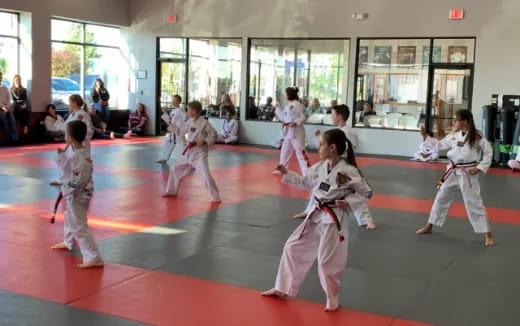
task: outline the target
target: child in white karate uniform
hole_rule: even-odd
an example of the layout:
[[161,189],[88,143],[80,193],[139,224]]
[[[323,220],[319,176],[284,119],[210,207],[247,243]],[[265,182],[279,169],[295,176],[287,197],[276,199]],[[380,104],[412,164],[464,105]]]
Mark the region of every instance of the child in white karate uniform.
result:
[[[69,97],[69,114],[64,124],[61,124],[62,131],[65,133],[67,129],[67,124],[72,121],[81,121],[85,123],[87,127],[86,135],[82,143],[83,147],[90,158],[91,154],[91,146],[90,142],[94,134],[94,130],[91,118],[86,105],[80,95],[75,94],[70,96]],[[49,185],[57,186],[61,185],[63,176],[62,174],[62,170],[60,170],[60,175],[58,181],[51,181]],[[65,149],[65,155],[67,156],[73,154],[69,145]]]
[[[418,230],[416,234],[426,234],[431,233],[434,226],[442,227],[447,217],[448,212],[455,198],[456,194],[460,189],[468,216],[475,233],[485,233],[485,246],[491,246],[495,243],[491,232],[488,217],[480,194],[479,173],[486,173],[492,163],[493,151],[488,141],[476,130],[472,113],[466,109],[461,109],[456,112],[454,126],[455,131],[451,133],[438,143],[438,150],[448,150],[447,155],[450,161],[443,177],[438,183],[439,190],[437,194],[426,226]],[[423,137],[427,137],[424,127],[420,129]]]
[[516,170],[520,170],[520,150],[517,154],[517,155],[515,160],[510,160],[508,161],[508,165],[511,169]]
[[179,95],[174,95],[172,98],[172,104],[173,108],[168,115],[167,110],[163,110],[162,120],[166,122],[168,126],[168,134],[164,140],[163,149],[163,157],[155,162],[157,163],[164,164],[168,162],[177,144],[184,145],[184,139],[182,133],[187,119],[187,115],[185,109],[180,106],[182,102],[182,97]]
[[85,123],[78,120],[68,122],[66,129],[66,140],[73,153],[67,157],[64,149],[58,149],[57,164],[63,170],[63,174],[61,192],[66,202],[66,209],[64,219],[64,241],[53,246],[52,249],[59,249],[72,250],[75,244],[78,244],[83,257],[83,263],[78,265],[79,268],[103,267],[103,262],[95,242],[88,228],[87,213],[93,192],[93,187],[92,174],[93,168],[90,156],[82,144],[84,142],[87,132],[87,127]]
[[188,103],[188,113],[189,119],[185,126],[186,141],[187,145],[182,155],[171,169],[166,190],[165,196],[176,196],[179,189],[180,183],[185,176],[195,171],[199,174],[206,187],[209,190],[212,203],[221,201],[218,189],[216,183],[211,174],[209,169],[208,158],[209,146],[215,143],[216,135],[216,131],[206,119],[201,116],[202,108],[201,102],[195,101]]
[[[357,135],[351,132],[347,125],[347,122],[350,115],[350,111],[347,105],[342,105],[335,106],[331,110],[331,118],[334,125],[342,130],[352,145],[352,149],[355,151],[358,146],[358,142]],[[360,207],[360,209],[353,212],[353,214],[359,226],[363,226],[370,230],[374,230],[376,226],[373,220],[373,218],[366,204],[365,204]],[[317,147],[319,147],[319,137],[321,133],[320,129],[315,131],[316,141]],[[305,217],[305,213],[301,213],[294,216],[294,218],[301,218]],[[343,155],[346,157],[347,152]]]
[[419,151],[414,154],[413,160],[422,161],[424,162],[437,160],[438,156],[438,140],[434,138],[432,132],[425,137],[423,137],[423,142],[420,144]]
[[[292,156],[295,151],[301,171],[304,175],[309,165],[305,147],[305,130],[303,125],[307,118],[304,107],[298,100],[298,88],[294,87],[289,87],[285,89],[288,102],[282,110],[280,107],[276,107],[275,114],[282,123],[283,140],[280,155],[280,164],[287,167]],[[278,170],[274,170],[273,174],[280,174]]]
[[[294,172],[288,172],[284,165],[279,165],[278,169],[283,175],[282,182],[293,185],[302,189],[312,189],[311,205],[306,210],[307,217],[290,236],[284,247],[274,288],[263,293],[265,295],[284,297],[288,296],[295,297],[299,288],[309,270],[316,259],[318,260],[318,271],[321,285],[326,295],[327,301],[325,311],[336,311],[339,307],[340,277],[345,268],[347,259],[348,239],[347,222],[349,214],[357,210],[366,203],[368,196],[366,185],[357,167],[353,150],[343,131],[339,129],[332,129],[325,132],[321,137],[319,151],[321,161],[310,168],[305,176],[301,176]],[[348,150],[347,160],[341,156]]]
[[230,108],[232,109],[227,109],[226,114],[226,118],[222,122],[222,126],[220,134],[218,136],[217,141],[220,143],[230,144],[231,143],[236,143],[238,140],[238,120],[233,119],[234,113],[234,109]]

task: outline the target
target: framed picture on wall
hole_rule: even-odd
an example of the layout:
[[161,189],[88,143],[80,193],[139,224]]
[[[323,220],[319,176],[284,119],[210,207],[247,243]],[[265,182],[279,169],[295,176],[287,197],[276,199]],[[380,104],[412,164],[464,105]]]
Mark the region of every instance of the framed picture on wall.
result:
[[392,46],[375,46],[374,49],[374,63],[379,64],[391,65],[392,48]]
[[448,49],[448,63],[466,63],[467,57],[467,46],[449,46]]
[[398,64],[401,64],[412,65],[416,63],[416,47],[414,46],[399,46],[398,49],[398,53],[397,58]]
[[360,46],[359,48],[358,59],[358,63],[361,65],[367,64],[368,62],[368,46]]
[[[433,49],[433,55],[432,62],[436,63],[440,63],[441,61],[441,46],[434,46]],[[422,56],[422,64],[425,65],[429,64],[430,51],[430,47],[429,46],[425,46],[423,47]]]

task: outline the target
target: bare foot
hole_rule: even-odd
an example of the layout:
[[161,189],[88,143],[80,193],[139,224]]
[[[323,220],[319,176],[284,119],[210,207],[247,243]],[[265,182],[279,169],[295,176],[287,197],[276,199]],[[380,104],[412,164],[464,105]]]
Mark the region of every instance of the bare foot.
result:
[[271,289],[266,291],[261,294],[263,296],[273,296],[281,298],[285,298],[289,296],[288,295],[282,292],[277,290],[274,288]]
[[376,229],[376,225],[372,222],[371,222],[367,224],[366,229],[369,230],[374,230]]
[[209,202],[214,203],[221,203],[222,202],[221,199],[213,199]]
[[416,234],[427,234],[432,233],[432,224],[427,224],[426,226],[416,231]]
[[304,212],[300,212],[302,213],[299,213],[293,216],[294,219],[303,219],[307,217],[307,214]]
[[162,159],[158,160],[155,162],[161,164],[166,164],[167,163],[166,160]]
[[280,175],[283,173],[279,172],[281,171],[275,170],[271,173],[274,175]]
[[489,233],[486,233],[485,245],[486,247],[490,247],[495,245],[495,242],[491,233],[492,232],[487,232]]
[[338,305],[339,306],[328,308],[327,307],[323,310],[326,312],[334,312],[339,310],[340,306]]
[[103,261],[92,261],[94,262],[78,264],[77,267],[81,269],[86,269],[90,268],[103,267],[104,265]]
[[65,245],[66,244],[62,242],[57,244],[56,244],[51,247],[51,249],[56,250],[69,250],[69,248]]

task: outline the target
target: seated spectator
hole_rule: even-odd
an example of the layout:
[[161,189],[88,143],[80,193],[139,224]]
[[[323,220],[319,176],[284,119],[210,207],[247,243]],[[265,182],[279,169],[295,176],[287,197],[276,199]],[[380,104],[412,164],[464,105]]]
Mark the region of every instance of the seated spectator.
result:
[[372,115],[376,115],[376,113],[373,109],[371,104],[367,102],[363,104],[363,112],[360,114],[358,122],[367,125],[367,124],[365,121],[365,117],[368,116]]
[[306,108],[306,112],[308,116],[309,116],[313,114],[323,114],[323,110],[324,111],[321,107],[321,105],[318,99],[314,97],[312,105]]
[[63,117],[62,117],[56,113],[56,108],[54,104],[48,104],[46,108],[46,115],[43,121],[45,128],[45,138],[50,141],[60,142],[64,141],[65,136],[64,129],[64,125],[65,123]]
[[259,119],[262,120],[272,121],[275,115],[275,107],[272,103],[273,101],[272,97],[267,97],[266,104],[263,105],[259,111]]
[[439,143],[437,139],[433,138],[433,133],[429,132],[426,137],[423,138],[423,142],[421,143],[418,151],[414,155],[413,160],[421,161],[425,162],[430,161],[435,161],[438,157],[438,143]]
[[124,133],[124,138],[128,138],[132,136],[142,136],[144,133],[144,128],[148,120],[148,116],[146,112],[146,108],[144,104],[138,103],[135,111],[131,113],[128,122],[128,128],[121,128],[121,132]]
[[235,113],[234,108],[228,107],[226,111],[226,118],[222,121],[222,125],[221,130],[217,138],[217,142],[228,144],[233,143],[238,143],[238,121],[233,118]]
[[330,105],[330,107],[326,109],[326,114],[331,114],[332,112],[332,108],[334,108],[338,106],[337,100],[331,100]]
[[225,108],[230,107],[235,107],[233,103],[229,94],[223,94],[221,98],[221,102],[219,105],[219,117],[223,117],[226,115],[225,110]]
[[18,121],[22,129],[22,132],[25,137],[28,134],[29,130],[28,126],[29,122],[29,115],[30,115],[27,98],[27,92],[25,88],[21,84],[21,79],[20,75],[15,75],[13,79],[11,90],[11,94],[13,101],[13,110],[16,121]]
[[123,138],[124,135],[120,133],[116,133],[107,129],[106,123],[102,121],[102,118],[100,117],[100,113],[95,106],[91,106],[89,110],[89,114],[91,118],[92,124],[94,130],[93,139],[108,139]]
[[10,91],[2,83],[3,75],[0,71],[0,130],[4,133],[8,143],[15,142],[18,140],[18,135],[16,122],[11,106],[11,100]]

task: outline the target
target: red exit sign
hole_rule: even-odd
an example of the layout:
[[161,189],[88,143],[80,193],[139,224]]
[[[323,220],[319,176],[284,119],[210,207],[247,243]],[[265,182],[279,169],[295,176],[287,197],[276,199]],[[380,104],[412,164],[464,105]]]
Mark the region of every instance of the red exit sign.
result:
[[167,23],[172,24],[177,22],[177,16],[175,15],[168,15],[167,18]]
[[453,9],[449,11],[449,18],[453,20],[459,20],[464,18],[464,10],[462,9]]

